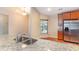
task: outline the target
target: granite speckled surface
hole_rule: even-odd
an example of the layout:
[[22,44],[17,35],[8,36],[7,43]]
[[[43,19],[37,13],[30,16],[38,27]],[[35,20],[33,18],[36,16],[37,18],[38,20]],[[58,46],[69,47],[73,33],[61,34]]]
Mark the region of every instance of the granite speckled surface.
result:
[[14,41],[12,37],[0,37],[0,51],[79,51],[79,45],[72,44],[70,43],[71,44],[62,43],[54,41],[50,41],[41,39],[38,39],[38,41],[31,45],[27,45],[27,47],[26,48],[22,48],[22,43],[16,43],[15,40]]

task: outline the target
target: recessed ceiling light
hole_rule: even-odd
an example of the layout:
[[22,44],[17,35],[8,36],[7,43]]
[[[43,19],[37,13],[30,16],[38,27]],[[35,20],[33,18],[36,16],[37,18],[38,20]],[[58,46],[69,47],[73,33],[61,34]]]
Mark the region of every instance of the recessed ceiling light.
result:
[[51,11],[51,8],[46,9],[49,11]]

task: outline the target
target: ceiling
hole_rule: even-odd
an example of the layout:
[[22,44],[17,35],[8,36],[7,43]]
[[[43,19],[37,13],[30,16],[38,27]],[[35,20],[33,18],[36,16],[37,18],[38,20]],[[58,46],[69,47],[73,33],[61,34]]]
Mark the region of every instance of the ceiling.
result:
[[74,10],[79,9],[78,7],[35,7],[38,11],[39,12],[42,14],[50,16],[56,14],[64,12],[70,11]]

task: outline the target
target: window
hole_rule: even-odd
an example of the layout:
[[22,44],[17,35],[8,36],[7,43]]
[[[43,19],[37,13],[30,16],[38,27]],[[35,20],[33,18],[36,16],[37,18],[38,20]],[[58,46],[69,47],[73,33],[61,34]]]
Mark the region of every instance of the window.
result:
[[48,20],[41,20],[40,24],[41,28],[41,33],[45,33],[44,34],[48,33]]

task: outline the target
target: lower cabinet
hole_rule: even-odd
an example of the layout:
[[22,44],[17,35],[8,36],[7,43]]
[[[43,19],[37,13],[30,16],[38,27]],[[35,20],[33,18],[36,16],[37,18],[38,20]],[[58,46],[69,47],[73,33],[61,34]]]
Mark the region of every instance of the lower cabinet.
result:
[[58,31],[58,38],[59,40],[63,40],[63,32],[62,31]]

